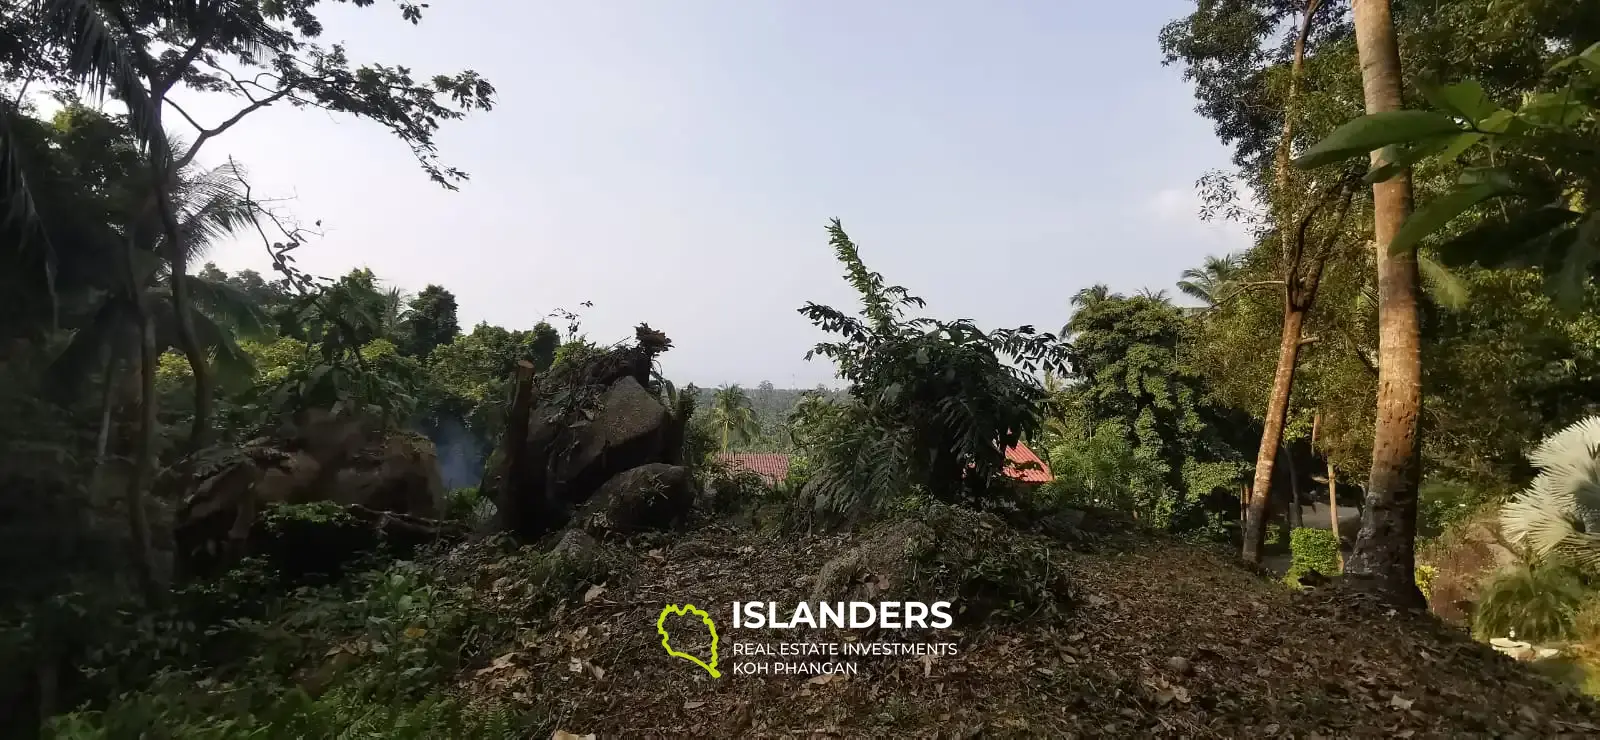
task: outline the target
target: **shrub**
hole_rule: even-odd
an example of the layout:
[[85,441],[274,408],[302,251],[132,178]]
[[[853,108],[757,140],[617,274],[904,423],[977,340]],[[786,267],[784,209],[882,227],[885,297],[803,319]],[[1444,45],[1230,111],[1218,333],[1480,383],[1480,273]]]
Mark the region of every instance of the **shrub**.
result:
[[1333,531],[1314,528],[1300,528],[1292,531],[1290,537],[1292,560],[1291,566],[1284,580],[1292,585],[1298,585],[1298,579],[1313,570],[1324,575],[1336,575],[1339,571],[1339,538]]
[[1482,595],[1473,617],[1474,631],[1480,639],[1514,635],[1518,640],[1539,641],[1563,639],[1572,634],[1578,608],[1588,594],[1577,572],[1561,564],[1545,564],[1533,567],[1522,567],[1499,574],[1484,585]]
[[495,513],[495,505],[491,497],[485,494],[476,486],[453,489],[446,494],[444,513],[446,518],[460,521],[476,528],[490,521]]
[[1431,599],[1431,588],[1432,582],[1437,570],[1434,566],[1425,564],[1417,564],[1415,571],[1415,582],[1425,598]]
[[718,460],[706,462],[702,469],[703,489],[703,505],[710,513],[718,515],[728,514],[749,507],[772,493],[772,489],[759,474],[744,468],[730,465]]

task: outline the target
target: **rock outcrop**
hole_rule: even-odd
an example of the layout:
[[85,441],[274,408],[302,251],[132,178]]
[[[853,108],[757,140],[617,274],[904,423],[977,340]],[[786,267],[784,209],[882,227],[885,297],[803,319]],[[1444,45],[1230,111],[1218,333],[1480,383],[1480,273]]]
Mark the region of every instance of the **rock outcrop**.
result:
[[[512,449],[502,449],[500,470],[493,476],[498,526],[529,542],[574,523],[595,532],[629,533],[668,525],[682,518],[692,506],[695,485],[686,468],[681,468],[682,422],[662,400],[663,388],[649,377],[654,357],[672,345],[664,335],[642,324],[636,331],[637,343],[557,365],[542,375],[525,379],[529,386],[518,390],[529,395],[526,435],[507,433]],[[514,413],[511,425],[521,424]]]
[[[215,572],[245,555],[277,547],[269,544],[279,534],[262,527],[262,515],[276,505],[322,504],[328,523],[336,521],[340,527],[366,531],[381,539],[389,533],[410,544],[454,529],[432,520],[442,512],[444,492],[433,447],[427,439],[410,433],[384,433],[362,420],[316,413],[303,414],[298,424],[274,438],[259,438],[237,449],[196,462],[197,484],[177,515],[174,532],[180,571],[195,575]],[[287,550],[316,551],[314,528],[293,527],[298,544]],[[330,551],[361,550],[361,544],[330,546]],[[348,544],[367,536],[349,537],[348,533],[330,536]]]

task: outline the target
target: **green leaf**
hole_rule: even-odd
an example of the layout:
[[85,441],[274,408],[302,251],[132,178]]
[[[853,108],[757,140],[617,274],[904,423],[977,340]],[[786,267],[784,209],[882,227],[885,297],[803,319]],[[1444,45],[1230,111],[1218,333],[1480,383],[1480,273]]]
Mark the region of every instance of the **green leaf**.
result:
[[1413,144],[1437,137],[1461,133],[1463,129],[1454,119],[1439,113],[1427,111],[1403,110],[1364,115],[1341,126],[1293,161],[1294,166],[1304,169],[1330,164],[1397,144]]
[[1451,266],[1478,264],[1488,267],[1498,267],[1508,263],[1514,250],[1579,218],[1583,214],[1558,206],[1546,206],[1516,214],[1506,221],[1487,221],[1443,245],[1440,249],[1441,262]]
[[1519,117],[1536,126],[1561,127],[1571,126],[1582,119],[1587,106],[1582,100],[1577,98],[1575,91],[1569,89],[1564,91],[1542,93],[1532,97],[1519,111]]
[[1425,255],[1418,254],[1419,273],[1428,296],[1436,303],[1443,307],[1453,311],[1464,309],[1469,302],[1469,293],[1466,283],[1439,262]]
[[1413,249],[1425,238],[1441,228],[1466,210],[1486,200],[1506,194],[1509,190],[1494,182],[1460,188],[1432,201],[1411,215],[1396,235],[1389,246],[1390,254],[1400,254]]
[[1457,114],[1471,123],[1475,124],[1500,110],[1488,97],[1481,85],[1475,80],[1468,79],[1441,87],[1428,83],[1419,83],[1418,87],[1426,98],[1437,108]]
[[1366,183],[1385,182],[1422,160],[1438,155],[1449,161],[1482,138],[1483,134],[1468,132],[1455,135],[1431,139],[1409,147],[1395,145],[1385,148],[1381,158],[1385,164],[1370,170],[1363,178]]

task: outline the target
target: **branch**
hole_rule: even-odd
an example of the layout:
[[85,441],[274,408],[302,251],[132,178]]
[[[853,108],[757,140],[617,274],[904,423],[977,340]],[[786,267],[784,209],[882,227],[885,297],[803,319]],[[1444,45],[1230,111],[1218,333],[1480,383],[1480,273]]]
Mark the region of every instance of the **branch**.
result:
[[202,129],[200,134],[182,157],[175,161],[172,171],[176,172],[193,161],[201,147],[207,140],[222,133],[236,124],[250,113],[265,107],[289,95],[293,88],[284,88],[270,96],[253,102],[213,129]]
[[1314,336],[1304,337],[1299,340],[1299,346],[1303,346],[1316,343],[1320,341],[1320,337]]

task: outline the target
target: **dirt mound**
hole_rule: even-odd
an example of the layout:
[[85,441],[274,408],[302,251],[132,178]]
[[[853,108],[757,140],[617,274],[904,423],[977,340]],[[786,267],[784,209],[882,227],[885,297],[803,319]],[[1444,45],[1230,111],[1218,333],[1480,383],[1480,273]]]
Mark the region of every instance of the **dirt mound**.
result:
[[[758,600],[787,605],[815,598],[821,573],[852,573],[838,582],[864,586],[863,568],[825,565],[857,552],[856,564],[920,562],[884,545],[914,543],[942,526],[935,516],[912,524],[892,524],[870,535],[765,536],[716,524],[673,535],[655,534],[597,547],[606,567],[565,576],[566,600],[549,609],[511,644],[463,673],[457,691],[477,703],[509,702],[538,719],[540,738],[561,731],[600,737],[878,737],[1074,736],[1299,737],[1362,736],[1578,736],[1600,732],[1600,710],[1425,615],[1394,612],[1350,596],[1320,591],[1301,596],[1237,568],[1221,555],[1170,541],[1126,536],[1091,553],[1044,549],[1041,561],[1074,585],[1073,607],[1007,623],[994,621],[939,631],[905,630],[866,636],[860,631],[808,628],[750,629],[733,626],[732,602]],[[853,658],[858,674],[740,675],[735,645],[858,641],[955,642],[956,654]],[[704,608],[719,632],[719,676],[664,651],[657,625],[665,605]],[[674,649],[693,644],[699,619],[669,615]],[[517,578],[550,578],[517,566],[496,571],[499,592],[515,595]],[[972,542],[985,535],[980,529],[958,532]],[[911,544],[913,556],[938,545]],[[989,568],[981,558],[968,569]]]

